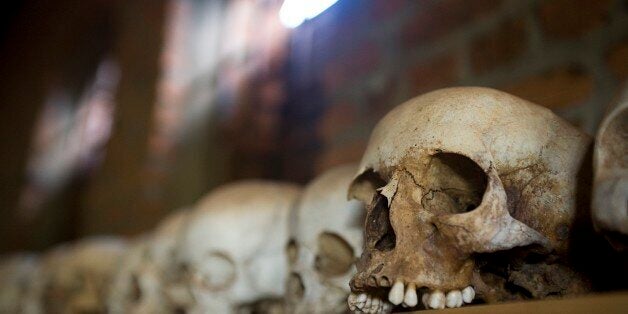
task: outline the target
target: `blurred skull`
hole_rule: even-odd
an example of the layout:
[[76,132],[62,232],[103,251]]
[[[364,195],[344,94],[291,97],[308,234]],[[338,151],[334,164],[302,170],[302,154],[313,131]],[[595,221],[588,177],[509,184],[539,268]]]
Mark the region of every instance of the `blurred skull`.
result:
[[147,249],[148,241],[147,236],[134,240],[122,257],[114,275],[107,302],[109,313],[167,313],[166,308],[161,299],[159,282],[156,277],[156,273],[147,256]]
[[38,283],[42,285],[43,299],[42,304],[47,313],[104,313],[106,309],[106,296],[114,273],[126,248],[126,244],[121,239],[106,237],[84,239],[78,242],[57,247],[50,252],[45,254],[42,259],[42,280]]
[[171,313],[176,310],[176,303],[169,299],[170,295],[168,290],[172,287],[173,281],[176,277],[175,273],[174,253],[177,237],[184,223],[187,214],[187,210],[179,210],[169,216],[150,234],[137,239],[126,252],[123,257],[110,290],[109,303],[109,309],[111,313]]
[[177,245],[187,224],[187,220],[190,213],[190,209],[180,209],[169,216],[159,224],[151,236],[151,240],[148,244],[148,255],[151,262],[157,273],[159,281],[168,301],[168,307],[172,310],[176,310],[181,308],[190,302],[190,293],[183,279],[184,274],[176,262]]
[[34,292],[33,285],[35,279],[36,279],[39,266],[37,255],[24,253],[0,257],[0,313],[41,313],[37,296]]
[[595,173],[594,194],[592,205],[592,215],[596,226],[604,232],[609,240],[617,249],[624,250],[628,249],[628,85],[626,85],[623,94],[616,105],[610,112],[603,121],[596,137],[594,160]]
[[286,246],[290,272],[286,289],[286,298],[289,313],[345,313],[348,308],[346,301],[350,292],[349,282],[355,271],[355,262],[362,252],[363,233],[362,228],[364,220],[365,210],[360,202],[347,200],[347,189],[357,170],[357,165],[344,165],[329,170],[312,181],[305,189],[296,207],[290,213],[290,240]]
[[293,185],[260,181],[247,181],[219,187],[200,201],[190,216],[187,224],[181,236],[177,256],[181,266],[186,272],[193,300],[184,310],[195,313],[275,312],[281,311],[282,299],[287,265],[284,257],[283,250],[288,237],[287,222],[289,210],[299,194],[299,188]]
[[[350,188],[350,195],[369,205],[365,228],[365,246],[352,283],[353,294],[348,298],[350,306],[361,312],[384,312],[388,310],[382,303],[415,307],[421,303],[428,308],[458,307],[465,303],[472,303],[476,294],[487,302],[516,298],[524,291],[526,296],[541,297],[579,292],[587,289],[586,282],[567,266],[550,259],[548,253],[565,254],[569,246],[569,236],[576,218],[578,174],[586,160],[591,139],[546,109],[506,93],[486,88],[449,88],[435,91],[415,98],[395,108],[380,121],[373,132],[356,177]],[[486,266],[505,266],[492,272],[487,271]]]

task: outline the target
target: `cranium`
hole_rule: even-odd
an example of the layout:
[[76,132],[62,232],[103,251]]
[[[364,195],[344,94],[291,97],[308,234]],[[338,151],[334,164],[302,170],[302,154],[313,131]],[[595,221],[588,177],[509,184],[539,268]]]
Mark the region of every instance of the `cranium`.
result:
[[592,205],[592,215],[597,227],[605,232],[611,243],[618,249],[625,250],[628,246],[628,85],[626,85],[624,92],[616,106],[610,112],[602,123],[596,138],[594,160],[595,173],[594,186],[594,193]]
[[37,275],[38,267],[38,259],[35,254],[21,253],[8,256],[3,256],[0,261],[0,313],[38,313],[38,304],[36,296],[33,295],[33,284]]
[[190,211],[189,209],[180,209],[169,216],[159,224],[151,236],[150,242],[148,244],[148,257],[156,271],[161,288],[165,294],[165,297],[168,301],[168,307],[173,310],[177,310],[189,301],[190,294],[182,279],[181,269],[177,265],[175,257],[177,249],[177,245],[186,226]]
[[347,309],[346,299],[350,291],[348,283],[355,270],[354,262],[361,253],[363,238],[362,225],[364,220],[365,210],[360,202],[347,200],[346,191],[357,169],[357,165],[344,165],[332,169],[324,173],[309,184],[305,189],[298,203],[290,213],[290,240],[287,246],[290,273],[286,289],[288,313],[345,313]]
[[43,307],[48,313],[92,313],[105,311],[106,295],[114,272],[126,247],[125,242],[116,238],[100,237],[85,239],[77,243],[63,245],[55,248],[44,256],[42,261]]
[[157,278],[157,274],[152,263],[148,260],[148,235],[134,240],[122,257],[114,275],[109,291],[109,295],[107,301],[109,313],[167,313],[166,307],[160,293],[160,283]]
[[169,290],[173,285],[173,280],[177,279],[174,259],[175,243],[187,216],[187,210],[179,210],[167,217],[152,233],[136,239],[123,257],[110,290],[110,294],[108,302],[110,313],[171,313],[176,311],[176,303],[169,299],[170,295]]
[[[429,308],[457,307],[473,301],[475,295],[488,302],[517,297],[515,292],[504,288],[505,281],[533,297],[578,292],[584,280],[569,268],[558,262],[539,265],[508,264],[501,277],[481,272],[483,259],[523,256],[541,258],[549,252],[560,255],[567,251],[571,229],[576,218],[578,173],[585,162],[591,139],[546,109],[506,93],[486,88],[450,88],[435,91],[415,98],[395,108],[378,123],[372,134],[357,175],[350,187],[349,194],[369,205],[365,228],[365,247],[351,285],[354,292],[349,298],[349,304],[364,312],[382,312],[382,307],[374,308],[373,303],[387,300],[392,304],[413,307],[420,303]],[[556,275],[561,279],[556,282],[533,281],[533,272],[544,278]],[[499,264],[494,259],[488,266]]]
[[[284,288],[286,263],[283,251],[288,238],[287,221],[289,209],[293,204],[300,191],[295,185],[258,181],[247,181],[223,186],[213,191],[200,201],[191,213],[180,239],[177,256],[182,269],[186,271],[194,302],[184,309],[193,313],[233,313],[237,311],[246,311],[255,306],[268,306],[281,305],[280,300],[284,293]],[[261,302],[275,298],[276,302]]]

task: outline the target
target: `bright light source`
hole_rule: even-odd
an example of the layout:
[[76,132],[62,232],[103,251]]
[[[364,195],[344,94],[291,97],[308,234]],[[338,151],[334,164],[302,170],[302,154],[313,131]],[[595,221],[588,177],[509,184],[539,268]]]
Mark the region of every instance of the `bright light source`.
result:
[[285,0],[279,12],[279,17],[284,26],[291,28],[294,28],[298,26],[306,20],[310,19],[318,15],[338,1],[339,0]]

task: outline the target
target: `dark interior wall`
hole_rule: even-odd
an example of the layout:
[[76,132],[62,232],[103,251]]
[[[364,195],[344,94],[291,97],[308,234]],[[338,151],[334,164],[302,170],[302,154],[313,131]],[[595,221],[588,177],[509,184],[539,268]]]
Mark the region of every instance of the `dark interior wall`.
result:
[[113,121],[112,131],[103,163],[85,183],[85,192],[81,199],[80,210],[77,214],[78,235],[109,233],[129,234],[136,230],[146,230],[155,224],[165,211],[161,203],[152,201],[150,194],[146,189],[146,183],[151,180],[150,173],[146,166],[148,155],[150,134],[153,129],[153,121],[161,71],[161,58],[164,41],[164,27],[167,15],[165,1],[144,0],[140,1],[125,2],[116,8],[116,25],[118,32],[113,48],[113,54],[121,70],[121,76],[115,99],[116,109]]
[[[625,1],[579,1],[557,0],[522,1],[494,0],[468,1],[449,0],[435,1],[345,1],[341,0],[324,13],[296,29],[292,36],[300,68],[306,60],[308,71],[299,72],[318,85],[315,95],[303,90],[297,98],[306,102],[315,98],[319,99],[309,123],[295,122],[291,134],[300,134],[304,137],[294,143],[319,143],[316,149],[296,146],[286,163],[296,169],[307,169],[300,166],[300,155],[315,153],[313,171],[308,176],[343,162],[358,160],[364,150],[371,128],[390,108],[424,92],[447,86],[472,85],[498,88],[545,106],[590,134],[594,134],[607,106],[620,89],[628,69],[628,7]],[[300,110],[299,103],[294,102],[294,111]]]
[[2,249],[14,249],[28,247],[43,247],[59,238],[70,238],[74,232],[67,214],[73,202],[69,196],[75,192],[64,190],[53,197],[39,216],[17,210],[20,194],[26,182],[25,171],[36,122],[48,93],[54,88],[63,87],[71,97],[77,97],[87,81],[94,74],[98,62],[110,47],[113,29],[112,13],[115,1],[105,1],[89,3],[83,1],[28,1],[6,12],[12,12],[5,26],[0,59],[0,66],[4,77],[0,95],[2,102],[2,112],[0,126],[1,146],[0,175],[2,182],[0,189],[0,209],[2,218]]
[[[136,234],[147,230],[173,209],[190,206],[208,190],[227,181],[254,177],[304,182],[333,165],[360,160],[372,127],[390,108],[420,93],[445,86],[476,85],[500,88],[545,106],[592,134],[605,108],[628,75],[628,6],[621,0],[580,1],[552,0],[441,0],[374,0],[362,1],[340,0],[321,15],[290,31],[281,25],[277,17],[281,0],[186,1],[34,1],[25,2],[8,24],[1,59],[5,82],[0,91],[3,106],[0,124],[2,137],[0,207],[4,214],[2,249],[41,248],[59,241],[96,233]],[[109,55],[118,65],[121,74],[114,97],[116,108],[110,137],[103,149],[103,160],[76,174],[30,216],[19,205],[19,197],[28,181],[26,167],[36,123],[50,90],[60,86],[78,97],[92,78],[100,60]]]

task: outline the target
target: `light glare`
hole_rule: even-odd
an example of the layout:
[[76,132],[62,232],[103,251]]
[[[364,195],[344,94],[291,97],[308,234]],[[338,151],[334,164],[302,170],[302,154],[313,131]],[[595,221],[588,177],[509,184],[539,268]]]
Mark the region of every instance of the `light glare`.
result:
[[290,28],[295,28],[301,24],[306,20],[313,18],[321,13],[339,0],[285,0],[279,12],[279,17],[283,25]]

